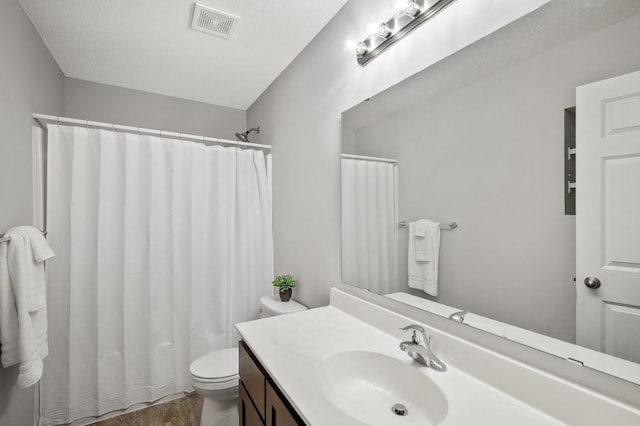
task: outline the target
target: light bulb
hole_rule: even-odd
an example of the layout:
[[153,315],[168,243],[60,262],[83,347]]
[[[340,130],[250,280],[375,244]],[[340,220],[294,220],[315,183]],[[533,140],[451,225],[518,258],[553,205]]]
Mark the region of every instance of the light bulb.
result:
[[375,33],[376,33],[380,21],[381,20],[373,16],[368,18],[365,22],[363,26],[363,34],[365,38]]
[[421,11],[421,7],[419,3],[415,0],[408,0],[408,2],[406,5],[404,10],[406,15],[413,17],[417,16]]
[[355,52],[357,47],[358,42],[355,40],[351,39],[347,39],[344,44],[344,51],[353,52]]
[[361,56],[367,53],[368,49],[368,45],[367,42],[363,41],[361,41],[357,43],[356,48],[355,50],[356,54]]
[[386,38],[390,35],[392,31],[390,26],[386,23],[380,23],[378,27],[376,33],[377,36],[382,38]]
[[393,15],[395,15],[400,12],[404,13],[404,11],[407,5],[407,0],[391,0],[390,3],[390,10]]

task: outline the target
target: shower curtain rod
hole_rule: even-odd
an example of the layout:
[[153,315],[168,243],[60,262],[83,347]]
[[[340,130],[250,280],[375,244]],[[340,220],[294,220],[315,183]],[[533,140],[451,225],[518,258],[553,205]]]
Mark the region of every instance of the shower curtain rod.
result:
[[66,124],[98,129],[148,134],[163,137],[168,137],[183,140],[189,140],[199,142],[208,142],[231,145],[250,148],[271,149],[271,145],[241,142],[232,140],[215,138],[167,131],[107,123],[55,116],[33,113],[34,120],[45,130],[47,129],[46,124]]
[[395,159],[386,158],[378,157],[374,157],[357,155],[347,154],[341,154],[341,157],[347,159],[365,160],[370,161],[378,162],[395,164],[398,161]]

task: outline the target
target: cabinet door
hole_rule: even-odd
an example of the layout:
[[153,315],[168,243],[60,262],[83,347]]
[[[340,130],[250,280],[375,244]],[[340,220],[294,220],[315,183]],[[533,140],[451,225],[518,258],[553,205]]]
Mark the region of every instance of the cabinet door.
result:
[[266,426],[290,426],[305,425],[294,413],[293,414],[273,388],[271,384],[267,380],[266,391]]
[[259,414],[248,395],[244,386],[241,382],[239,388],[239,399],[238,403],[239,421],[239,426],[263,426],[264,424]]
[[245,343],[241,340],[239,350],[239,372],[240,378],[245,387],[248,394],[253,401],[262,419],[265,417],[265,375],[260,364]]

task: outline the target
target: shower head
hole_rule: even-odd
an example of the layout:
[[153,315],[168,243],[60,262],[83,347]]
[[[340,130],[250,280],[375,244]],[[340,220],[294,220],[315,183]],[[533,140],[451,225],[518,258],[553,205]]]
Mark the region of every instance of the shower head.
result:
[[247,133],[240,133],[236,132],[235,135],[238,141],[245,142],[249,142],[247,137]]
[[242,133],[235,133],[236,138],[240,141],[243,142],[250,143],[248,136],[250,133],[254,131],[259,134],[260,132],[260,127],[255,127],[257,128],[252,128]]

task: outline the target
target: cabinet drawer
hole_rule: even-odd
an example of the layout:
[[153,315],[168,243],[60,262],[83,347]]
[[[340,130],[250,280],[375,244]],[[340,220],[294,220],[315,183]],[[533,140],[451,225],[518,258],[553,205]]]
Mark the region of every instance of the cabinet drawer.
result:
[[240,340],[239,351],[239,373],[241,381],[244,386],[247,393],[253,402],[261,418],[265,420],[266,387],[266,375],[255,357],[246,344]]

